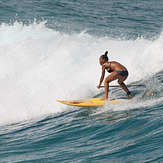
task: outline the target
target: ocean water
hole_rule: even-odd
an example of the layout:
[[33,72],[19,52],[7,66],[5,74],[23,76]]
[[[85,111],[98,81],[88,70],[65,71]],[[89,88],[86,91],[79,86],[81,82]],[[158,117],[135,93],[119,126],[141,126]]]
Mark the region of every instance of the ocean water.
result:
[[[78,163],[111,162],[163,162],[163,122],[162,118],[163,112],[163,0],[138,0],[134,1],[124,0],[117,0],[111,1],[99,0],[68,0],[43,0],[37,1],[27,0],[13,0],[9,1],[1,0],[0,5],[0,121],[0,162],[60,162],[64,163],[73,162]],[[66,100],[85,99],[95,97],[104,97],[104,89],[97,90],[96,86],[98,85],[101,73],[101,67],[99,64],[99,56],[105,52],[108,49],[110,60],[115,60],[121,63],[127,67],[129,74],[126,84],[145,84],[147,87],[130,87],[130,91],[134,94],[134,98],[131,103],[112,105],[96,108],[87,108],[66,106],[56,102],[56,100]],[[115,97],[127,96],[121,88],[111,88],[108,96]],[[117,84],[116,80],[110,84]]]

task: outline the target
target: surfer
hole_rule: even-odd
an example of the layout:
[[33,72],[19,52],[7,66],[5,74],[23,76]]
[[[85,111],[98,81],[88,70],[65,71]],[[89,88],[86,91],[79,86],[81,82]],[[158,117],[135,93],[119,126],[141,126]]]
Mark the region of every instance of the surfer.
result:
[[128,89],[126,85],[125,86],[124,82],[127,78],[128,76],[128,72],[126,68],[122,65],[119,63],[115,61],[107,61],[109,60],[107,55],[108,53],[106,50],[105,54],[100,56],[99,61],[99,62],[102,67],[102,72],[99,84],[97,87],[98,89],[100,88],[102,83],[104,79],[105,74],[105,70],[106,70],[110,73],[111,73],[110,75],[106,77],[104,82],[105,92],[105,98],[102,98],[102,100],[108,100],[109,83],[113,81],[118,79],[118,83],[122,89],[126,92],[130,99],[131,98],[133,97],[131,93]]

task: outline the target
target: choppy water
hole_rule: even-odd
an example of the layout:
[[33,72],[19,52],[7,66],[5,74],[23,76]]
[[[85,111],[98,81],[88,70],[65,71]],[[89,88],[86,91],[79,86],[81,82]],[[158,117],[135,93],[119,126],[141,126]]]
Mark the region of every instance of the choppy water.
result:
[[[114,1],[99,1],[95,0],[87,1],[77,1],[73,0],[67,1],[53,1],[47,0],[37,1],[13,0],[9,2],[2,0],[0,4],[0,123],[0,162],[163,162],[163,122],[162,118],[163,112],[163,44],[163,1],[159,0],[130,1],[126,0],[122,1],[118,0]],[[83,99],[104,96],[104,90],[98,90],[96,87],[99,81],[101,69],[97,58],[108,49],[110,60],[115,60],[125,65],[129,71],[129,76],[126,82],[128,84],[146,84],[146,87],[134,87],[130,88],[135,97],[131,103],[107,106],[99,108],[79,108],[62,105],[56,102],[57,99],[62,100]],[[111,97],[126,96],[124,92],[119,88],[113,88],[109,93]]]

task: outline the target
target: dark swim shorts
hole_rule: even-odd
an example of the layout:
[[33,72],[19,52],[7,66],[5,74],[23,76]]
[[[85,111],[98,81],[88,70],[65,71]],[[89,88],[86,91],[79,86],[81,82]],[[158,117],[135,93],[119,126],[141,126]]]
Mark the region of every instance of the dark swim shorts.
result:
[[116,74],[117,73],[123,77],[127,77],[128,75],[128,71],[126,70],[115,70]]

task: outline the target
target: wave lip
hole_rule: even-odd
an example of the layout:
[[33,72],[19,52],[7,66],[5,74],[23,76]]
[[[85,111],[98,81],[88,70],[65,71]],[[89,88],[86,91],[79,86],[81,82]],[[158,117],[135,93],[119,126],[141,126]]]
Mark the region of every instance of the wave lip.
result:
[[0,57],[0,101],[1,109],[0,114],[3,115],[0,121],[0,125],[8,124],[33,118],[40,116],[59,112],[63,109],[61,105],[56,102],[56,99],[70,100],[90,98],[99,93],[95,86],[98,84],[101,72],[101,68],[98,62],[99,56],[104,53],[104,51],[109,50],[109,56],[110,60],[115,60],[121,63],[127,67],[129,71],[129,77],[125,83],[130,83],[138,81],[153,75],[163,70],[162,63],[163,63],[162,50],[163,35],[161,34],[159,38],[153,41],[146,40],[142,38],[139,38],[135,40],[117,40],[106,37],[96,37],[84,32],[77,34],[69,34],[61,33],[53,29],[50,29],[45,26],[45,22],[35,23],[28,25],[24,25],[16,21],[13,25],[3,24],[0,27],[0,48],[1,52]]

